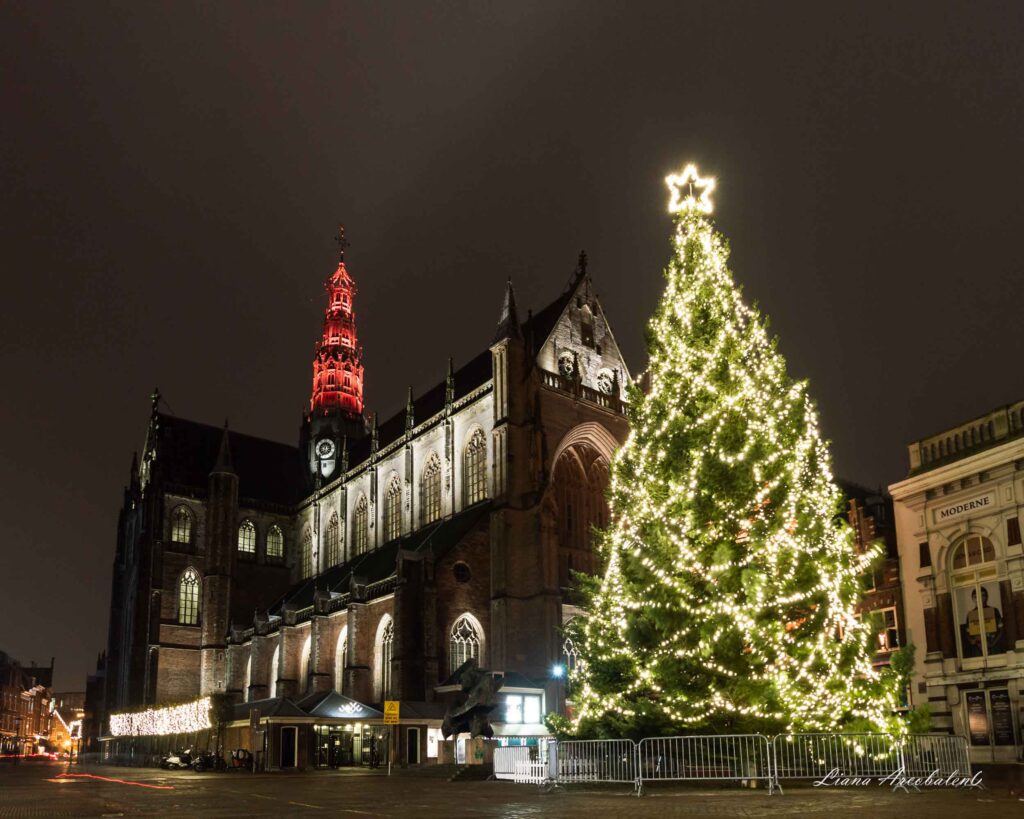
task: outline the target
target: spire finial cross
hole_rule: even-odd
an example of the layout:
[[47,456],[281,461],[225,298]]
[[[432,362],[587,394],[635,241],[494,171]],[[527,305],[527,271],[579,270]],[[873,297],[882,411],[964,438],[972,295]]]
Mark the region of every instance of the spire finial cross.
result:
[[339,259],[343,262],[345,250],[350,244],[346,237],[345,228],[343,224],[339,224],[338,231],[335,241],[339,248]]

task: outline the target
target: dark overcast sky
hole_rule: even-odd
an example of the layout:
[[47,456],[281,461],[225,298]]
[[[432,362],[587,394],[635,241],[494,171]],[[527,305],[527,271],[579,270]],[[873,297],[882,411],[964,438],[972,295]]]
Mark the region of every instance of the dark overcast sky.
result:
[[407,383],[421,391],[443,375],[447,354],[461,362],[489,344],[506,276],[512,275],[522,306],[540,307],[561,291],[583,246],[604,305],[634,372],[643,362],[642,328],[660,293],[670,230],[663,176],[691,159],[719,178],[716,218],[732,244],[735,277],[768,314],[794,376],[810,378],[840,474],[874,485],[904,476],[906,442],[1023,396],[1021,315],[1024,164],[1024,29],[1021,3],[669,3],[143,3],[44,3],[0,5],[0,248],[3,278],[0,506],[2,533],[0,647],[24,660],[57,658],[57,686],[77,689],[104,642],[117,513],[133,450],[142,446],[151,388],[159,384],[173,413],[280,440],[295,441],[322,310],[322,280],[333,270],[335,223],[348,225],[369,408],[388,414],[402,406]]

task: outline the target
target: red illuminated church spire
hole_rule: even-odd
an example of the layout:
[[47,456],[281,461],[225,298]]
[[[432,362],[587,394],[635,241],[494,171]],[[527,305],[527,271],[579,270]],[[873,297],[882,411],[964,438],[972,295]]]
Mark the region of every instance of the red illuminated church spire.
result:
[[311,418],[340,414],[353,420],[361,417],[363,409],[363,367],[361,362],[362,350],[358,344],[353,303],[356,287],[345,266],[344,254],[347,243],[343,226],[339,226],[338,242],[340,251],[337,269],[326,281],[325,286],[328,296],[321,341],[317,343],[313,364],[313,381],[310,408]]

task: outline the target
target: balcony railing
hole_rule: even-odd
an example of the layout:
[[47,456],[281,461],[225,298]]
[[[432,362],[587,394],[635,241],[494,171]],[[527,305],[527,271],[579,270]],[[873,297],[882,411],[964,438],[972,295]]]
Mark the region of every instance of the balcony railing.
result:
[[624,413],[624,403],[618,396],[606,394],[587,386],[573,379],[566,378],[560,374],[541,369],[544,386],[605,408],[620,414]]

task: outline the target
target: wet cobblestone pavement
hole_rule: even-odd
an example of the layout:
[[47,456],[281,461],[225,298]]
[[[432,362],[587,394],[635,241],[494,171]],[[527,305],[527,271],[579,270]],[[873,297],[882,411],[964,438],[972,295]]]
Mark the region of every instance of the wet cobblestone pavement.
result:
[[738,788],[718,789],[658,787],[637,798],[627,786],[577,787],[546,792],[535,786],[498,782],[452,782],[433,776],[399,771],[390,778],[383,773],[364,770],[256,775],[244,773],[201,774],[112,767],[82,767],[43,763],[0,766],[0,819],[11,817],[269,817],[294,816],[453,817],[553,817],[580,818],[697,816],[746,817],[828,816],[832,818],[919,817],[1024,817],[1017,772],[1010,777],[988,776],[985,790],[894,793],[879,787],[832,789],[789,787],[782,795]]

